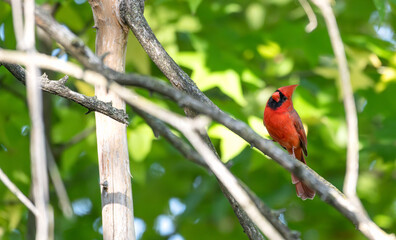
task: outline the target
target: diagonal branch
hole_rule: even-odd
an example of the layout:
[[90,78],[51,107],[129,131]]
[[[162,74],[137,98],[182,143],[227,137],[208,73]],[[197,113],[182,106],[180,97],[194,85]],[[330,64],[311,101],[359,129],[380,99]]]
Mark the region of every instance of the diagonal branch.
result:
[[30,199],[25,196],[18,188],[6,175],[2,170],[1,168],[0,171],[0,181],[2,181],[7,188],[27,207],[35,216],[39,216],[40,214],[39,210],[38,210],[30,200]]

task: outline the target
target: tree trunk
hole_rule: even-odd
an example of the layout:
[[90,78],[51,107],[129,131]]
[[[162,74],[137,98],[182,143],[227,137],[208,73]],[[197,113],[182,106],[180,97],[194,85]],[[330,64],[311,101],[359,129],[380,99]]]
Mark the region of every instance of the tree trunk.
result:
[[[100,179],[101,186],[102,208],[103,240],[116,239],[127,240],[135,239],[133,220],[133,209],[132,192],[129,168],[129,162],[126,129],[126,125],[118,122],[106,116],[96,112],[96,125]],[[124,72],[126,47],[128,33],[128,29],[122,26],[118,17],[118,10],[119,2],[116,0],[90,0],[89,2],[93,11],[95,23],[95,28],[97,29],[96,44],[96,55],[104,57],[104,64],[117,71]],[[125,103],[115,94],[104,88],[96,86],[95,91],[96,96],[100,99],[107,102],[111,102],[114,107],[121,109],[125,109]]]

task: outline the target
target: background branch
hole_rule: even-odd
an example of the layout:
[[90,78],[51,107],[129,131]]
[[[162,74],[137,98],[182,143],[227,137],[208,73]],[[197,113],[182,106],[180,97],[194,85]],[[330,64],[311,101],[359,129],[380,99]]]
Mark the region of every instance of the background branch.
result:
[[320,9],[325,20],[330,38],[331,43],[337,62],[339,70],[339,75],[344,102],[344,103],[348,133],[347,161],[347,167],[343,190],[346,195],[360,205],[360,201],[357,196],[356,191],[357,182],[358,178],[359,164],[358,127],[356,108],[350,79],[350,75],[344,48],[335,17],[330,5],[330,1],[326,0],[312,0],[315,5]]
[[[36,216],[36,239],[44,240],[53,239],[53,214],[49,205],[49,195],[45,145],[45,138],[42,103],[42,94],[40,90],[40,85],[37,79],[39,72],[35,62],[28,62],[26,66],[28,73],[26,77],[27,99],[31,124],[30,145],[30,152],[33,196],[35,205],[40,214]],[[35,4],[34,0],[24,0],[24,14],[15,15],[21,13],[22,5],[20,0],[14,0],[13,11],[14,12],[16,24],[14,29],[17,36],[17,46],[29,53],[35,53],[35,21],[34,12]],[[24,24],[21,23],[24,16]],[[24,34],[21,36],[21,31]]]

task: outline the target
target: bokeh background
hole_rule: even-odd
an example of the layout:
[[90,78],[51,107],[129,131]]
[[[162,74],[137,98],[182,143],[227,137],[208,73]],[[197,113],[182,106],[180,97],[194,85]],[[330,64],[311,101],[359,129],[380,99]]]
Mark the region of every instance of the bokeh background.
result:
[[[311,33],[306,33],[307,17],[298,1],[294,0],[216,0],[212,1],[192,0],[146,0],[145,15],[154,32],[167,51],[209,97],[223,110],[248,124],[264,137],[269,137],[262,124],[263,109],[270,94],[280,86],[298,84],[293,101],[308,133],[308,165],[341,190],[345,173],[346,139],[346,123],[336,64],[324,22],[318,10],[314,9],[318,17],[318,27]],[[396,232],[396,56],[395,52],[396,0],[339,0],[332,3],[345,46],[358,113],[359,126],[360,172],[357,192],[372,219],[387,232]],[[131,121],[128,131],[137,239],[147,240],[154,239],[182,240],[207,239],[247,239],[227,201],[223,196],[213,175],[186,160],[162,138],[155,138],[151,130],[140,117],[128,109]],[[55,239],[101,239],[101,209],[96,147],[94,114],[85,115],[86,109],[59,97],[45,95],[46,123],[49,139],[75,214],[70,219],[63,216],[54,190],[51,185],[51,203],[55,212]],[[209,133],[224,162],[230,162],[232,172],[241,179],[270,207],[282,211],[282,219],[290,228],[301,232],[303,239],[365,239],[351,223],[335,210],[317,197],[312,201],[301,201],[296,195],[289,173],[222,126],[214,122],[209,129]],[[27,196],[30,190],[29,136],[30,130],[25,87],[14,79],[4,68],[0,66],[0,167]],[[56,6],[55,18],[83,39],[90,48],[94,49],[95,33],[91,9],[86,0],[37,0],[37,4]],[[28,210],[0,183],[0,239],[27,239],[30,223]],[[150,75],[165,80],[160,72],[143,51],[131,33],[127,53],[126,71]],[[10,5],[0,2],[0,48],[16,49]],[[39,37],[37,46],[38,50],[68,61],[76,62],[55,43]],[[138,92],[164,107],[183,114],[177,105],[160,96],[140,89]],[[70,79],[67,84],[71,88],[87,95],[94,95],[92,87],[75,79]],[[84,132],[88,134],[80,141],[74,142],[72,138]],[[63,76],[46,71],[53,80]]]

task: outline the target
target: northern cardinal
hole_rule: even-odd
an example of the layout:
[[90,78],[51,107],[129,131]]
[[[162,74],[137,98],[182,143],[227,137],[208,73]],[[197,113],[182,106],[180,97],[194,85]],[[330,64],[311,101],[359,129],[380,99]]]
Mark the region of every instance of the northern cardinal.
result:
[[[291,85],[289,86],[282,87],[275,91],[269,99],[265,108],[264,115],[264,124],[268,131],[269,135],[292,155],[302,162],[306,164],[304,156],[307,156],[307,138],[300,118],[293,106],[292,99],[292,95],[295,89],[299,85]],[[315,195],[315,191],[311,189],[296,177],[292,173],[292,183],[295,184],[297,195],[299,197],[303,200],[309,199],[313,199]]]

